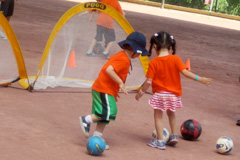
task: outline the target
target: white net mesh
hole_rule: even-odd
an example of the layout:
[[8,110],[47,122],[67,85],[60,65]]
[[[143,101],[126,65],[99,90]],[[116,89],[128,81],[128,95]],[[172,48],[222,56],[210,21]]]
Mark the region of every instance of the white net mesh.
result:
[[[95,39],[97,26],[96,23],[98,15],[96,13],[92,23],[88,23],[91,15],[88,11],[84,11],[75,15],[68,20],[62,27],[58,32],[51,46],[49,53],[41,71],[41,75],[36,82],[33,89],[45,89],[48,87],[69,87],[90,88],[92,84],[97,77],[99,72],[103,65],[107,62],[107,58],[101,53],[96,56],[85,56],[88,50],[93,39]],[[133,87],[137,88],[143,83],[144,79],[144,73],[143,68],[139,59],[134,59],[132,62],[133,69],[127,79],[126,84],[132,89]],[[127,35],[120,25],[114,20],[114,27],[116,39],[112,45],[110,49],[109,55],[111,56],[121,50],[117,43],[118,42],[126,39]],[[104,37],[101,43],[104,47]],[[30,83],[32,83],[34,79],[30,79]]]
[[9,41],[6,36],[6,35],[3,30],[1,26],[0,29],[0,65],[0,84],[2,84],[10,82],[18,78],[19,73],[18,72],[18,68],[15,56],[14,55],[11,45]]

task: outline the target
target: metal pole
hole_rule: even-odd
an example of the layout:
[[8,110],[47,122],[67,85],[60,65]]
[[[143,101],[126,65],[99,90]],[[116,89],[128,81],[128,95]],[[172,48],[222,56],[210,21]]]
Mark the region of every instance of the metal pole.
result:
[[210,9],[209,11],[211,12],[212,10],[214,0],[211,0]]
[[164,8],[164,6],[165,0],[162,0],[161,7],[163,10]]
[[216,0],[215,5],[215,13],[217,9],[218,0]]

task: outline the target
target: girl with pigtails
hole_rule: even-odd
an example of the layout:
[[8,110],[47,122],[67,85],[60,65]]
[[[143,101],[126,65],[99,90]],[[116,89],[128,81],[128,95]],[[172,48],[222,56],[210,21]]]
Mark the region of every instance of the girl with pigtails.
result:
[[[174,38],[169,33],[165,32],[159,32],[154,34],[151,38],[150,43],[150,47],[149,52],[151,57],[152,49],[156,52],[157,56],[150,61],[148,71],[146,75],[146,80],[141,90],[136,95],[136,100],[139,100],[144,94],[151,85],[153,94],[153,95],[149,101],[149,105],[154,109],[154,116],[155,128],[157,132],[157,138],[154,140],[152,140],[147,144],[152,147],[162,149],[162,150],[166,149],[166,144],[170,145],[174,145],[178,143],[178,139],[176,123],[176,115],[175,117],[176,108],[182,108],[181,96],[182,94],[180,75],[181,72],[185,77],[192,79],[208,86],[212,79],[204,77],[201,77],[187,70],[185,65],[179,57],[175,55],[176,51],[176,42]],[[166,112],[168,117],[171,130],[171,133],[168,141],[166,143],[163,139],[163,122],[162,120],[163,116],[163,112]]]

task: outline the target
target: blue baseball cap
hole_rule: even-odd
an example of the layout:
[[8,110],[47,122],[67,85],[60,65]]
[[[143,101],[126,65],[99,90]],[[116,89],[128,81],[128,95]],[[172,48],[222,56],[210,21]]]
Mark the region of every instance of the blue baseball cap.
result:
[[138,32],[132,32],[132,33],[128,35],[127,39],[118,43],[118,45],[122,48],[124,44],[129,44],[135,53],[140,54],[142,55],[140,56],[145,56],[149,55],[149,52],[145,49],[146,45],[146,39],[144,35],[142,33]]

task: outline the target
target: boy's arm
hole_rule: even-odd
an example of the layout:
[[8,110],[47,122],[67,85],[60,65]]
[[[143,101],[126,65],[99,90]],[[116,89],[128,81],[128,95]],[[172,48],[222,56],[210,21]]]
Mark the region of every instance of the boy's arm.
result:
[[125,84],[124,83],[121,79],[116,73],[113,67],[110,65],[106,70],[106,72],[112,80],[113,80],[118,84],[122,91],[126,94],[128,94],[127,90],[125,88]]
[[200,82],[206,85],[209,85],[212,80],[211,78],[201,77],[191,72],[186,69],[184,69],[181,73],[186,77]]
[[96,12],[97,11],[92,11],[89,21],[89,23],[92,23],[93,18]]

